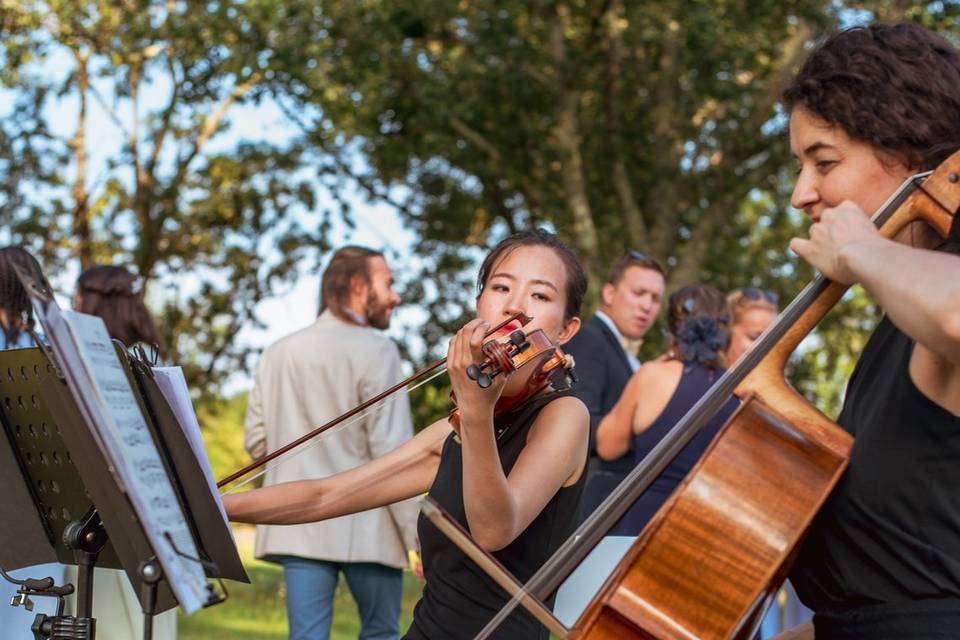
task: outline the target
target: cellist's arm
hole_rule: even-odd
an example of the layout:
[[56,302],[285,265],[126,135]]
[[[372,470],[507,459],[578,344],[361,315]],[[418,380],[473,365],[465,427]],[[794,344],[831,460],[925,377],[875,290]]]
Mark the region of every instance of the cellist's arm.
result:
[[809,621],[785,631],[773,637],[771,640],[814,640],[814,630],[812,622]]
[[856,205],[845,201],[840,206],[824,211],[819,222],[812,225],[810,239],[794,238],[790,247],[830,279],[847,284],[860,283],[874,296],[896,326],[955,368],[960,366],[960,258],[956,255],[913,248],[884,238]]

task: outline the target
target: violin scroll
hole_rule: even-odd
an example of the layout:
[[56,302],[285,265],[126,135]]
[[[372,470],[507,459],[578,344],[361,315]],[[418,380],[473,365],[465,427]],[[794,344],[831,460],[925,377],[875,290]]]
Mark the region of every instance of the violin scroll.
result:
[[516,367],[513,359],[531,346],[522,330],[516,330],[510,334],[508,343],[503,343],[495,340],[487,342],[482,346],[482,350],[486,356],[485,360],[478,364],[471,364],[467,369],[466,373],[469,378],[476,381],[480,388],[488,388],[492,383],[493,378],[502,373],[510,374]]
[[[487,357],[483,362],[471,365],[467,371],[469,378],[476,380],[481,389],[489,387],[494,377],[501,374],[508,375],[523,367],[527,373],[524,388],[512,395],[501,395],[494,408],[495,416],[508,412],[548,386],[558,389],[566,388],[577,378],[573,371],[574,362],[572,356],[566,354],[546,336],[542,330],[538,329],[525,335],[520,329],[512,333],[507,342],[491,342],[484,344],[482,348]],[[456,405],[455,393],[451,392],[450,397],[455,407],[448,418],[455,429],[459,428],[459,409]]]

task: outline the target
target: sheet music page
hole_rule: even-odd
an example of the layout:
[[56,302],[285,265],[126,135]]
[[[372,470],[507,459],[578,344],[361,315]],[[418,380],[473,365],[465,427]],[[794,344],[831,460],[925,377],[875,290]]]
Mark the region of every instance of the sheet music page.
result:
[[200,428],[194,409],[189,391],[182,369],[178,367],[153,367],[154,379],[169,404],[186,435],[189,443],[206,477],[211,493],[215,497],[226,527],[230,529],[229,524],[208,456],[207,456]]
[[48,336],[72,391],[121,485],[135,510],[172,590],[184,611],[189,614],[201,608],[208,598],[207,584],[203,568],[198,562],[179,555],[163,534],[168,531],[180,552],[192,557],[199,556],[191,533],[130,384],[102,320],[98,317],[59,309],[51,304],[44,319],[48,324]]

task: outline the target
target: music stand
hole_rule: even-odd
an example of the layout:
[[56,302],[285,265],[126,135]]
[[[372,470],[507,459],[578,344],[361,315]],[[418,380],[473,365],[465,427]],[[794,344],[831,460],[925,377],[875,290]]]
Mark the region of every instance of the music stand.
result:
[[[144,634],[150,638],[152,615],[175,606],[178,602],[162,569],[143,523],[131,503],[133,486],[124,486],[103,449],[97,429],[88,423],[73,390],[67,384],[51,351],[34,348],[0,352],[0,416],[6,437],[0,437],[0,479],[5,481],[6,496],[0,508],[0,565],[13,569],[54,560],[79,566],[78,616],[55,616],[33,624],[38,639],[54,636],[93,638],[92,595],[93,565],[123,569],[137,591],[145,615]],[[202,565],[206,576],[248,581],[228,528],[206,483],[193,481],[203,473],[168,405],[148,376],[148,367],[120,358],[162,465],[148,473],[161,473],[164,481],[177,478],[173,490],[199,558],[180,551],[169,532],[163,535],[177,555]],[[22,601],[33,595],[61,597],[61,615],[63,590],[31,580],[20,589]],[[29,277],[24,284],[37,305],[54,304]],[[203,607],[222,601],[207,584]]]

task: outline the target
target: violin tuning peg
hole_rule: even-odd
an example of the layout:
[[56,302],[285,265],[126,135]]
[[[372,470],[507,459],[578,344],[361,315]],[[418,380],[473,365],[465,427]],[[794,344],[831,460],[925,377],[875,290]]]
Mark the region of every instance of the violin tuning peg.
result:
[[483,375],[481,368],[476,364],[472,364],[467,367],[466,373],[471,380],[479,380],[480,376]]
[[492,378],[486,373],[481,373],[476,380],[479,387],[485,389],[491,386],[492,382]]
[[519,347],[526,342],[526,336],[522,330],[517,330],[510,333],[509,340],[514,346]]

